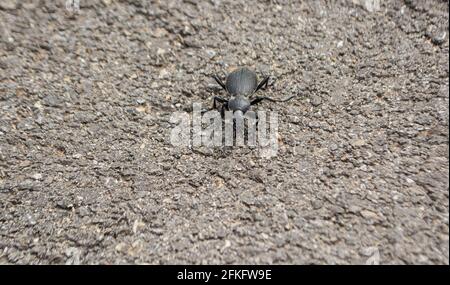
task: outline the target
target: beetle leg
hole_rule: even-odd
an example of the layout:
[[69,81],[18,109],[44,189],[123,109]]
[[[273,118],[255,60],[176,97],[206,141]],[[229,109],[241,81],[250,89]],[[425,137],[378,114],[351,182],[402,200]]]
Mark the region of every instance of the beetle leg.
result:
[[212,76],[219,85],[226,91],[226,87],[225,85],[217,75],[214,75]]
[[225,112],[226,106],[224,103],[221,108],[221,117],[224,118],[225,118]]
[[267,100],[273,102],[285,102],[290,100],[297,96],[295,94],[284,99],[280,99],[280,100],[267,97],[257,97],[251,101],[250,105],[254,105],[257,104],[263,100]]
[[215,96],[213,99],[213,109],[216,109],[217,107],[217,102],[224,103],[228,103],[228,100],[225,99],[220,97]]
[[[255,91],[256,93],[260,88],[261,90],[261,88],[266,89],[268,85],[268,81],[270,77],[271,76],[268,76],[262,80],[257,87]],[[263,87],[264,85],[264,88]]]

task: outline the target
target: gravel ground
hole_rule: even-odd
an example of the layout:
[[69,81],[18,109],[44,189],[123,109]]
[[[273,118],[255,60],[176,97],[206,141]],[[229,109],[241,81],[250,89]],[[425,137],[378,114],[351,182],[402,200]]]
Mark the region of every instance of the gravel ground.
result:
[[[1,0],[0,9],[0,263],[25,264],[94,264],[139,263],[162,264],[362,264],[449,264],[449,108],[449,80],[448,1],[379,1],[380,7],[363,0],[321,1],[187,1],[80,1],[80,10],[66,5],[65,0]],[[210,107],[214,95],[225,95],[209,76],[217,72],[223,76],[235,67],[246,65],[257,71],[258,75],[271,74],[276,80],[264,94],[279,99],[296,93],[302,96],[288,103],[277,104],[261,103],[258,109],[277,111],[279,118],[279,155],[267,159],[251,148],[175,148],[170,143],[170,115],[176,111],[189,110],[196,101]]]

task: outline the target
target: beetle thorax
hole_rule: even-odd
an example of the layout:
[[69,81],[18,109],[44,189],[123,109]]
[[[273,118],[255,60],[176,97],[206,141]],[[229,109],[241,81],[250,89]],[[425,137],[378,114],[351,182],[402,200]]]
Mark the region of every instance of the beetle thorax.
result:
[[250,101],[245,96],[239,95],[231,98],[228,103],[228,109],[232,111],[236,111],[239,110],[243,112],[244,113],[248,111],[250,107]]

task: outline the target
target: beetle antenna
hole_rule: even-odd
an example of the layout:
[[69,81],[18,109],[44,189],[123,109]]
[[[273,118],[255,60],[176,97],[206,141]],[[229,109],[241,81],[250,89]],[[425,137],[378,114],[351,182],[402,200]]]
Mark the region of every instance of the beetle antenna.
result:
[[283,99],[275,99],[268,97],[257,97],[251,101],[250,105],[254,105],[259,103],[264,100],[267,100],[273,102],[285,102],[290,100],[297,96],[295,95],[293,95]]

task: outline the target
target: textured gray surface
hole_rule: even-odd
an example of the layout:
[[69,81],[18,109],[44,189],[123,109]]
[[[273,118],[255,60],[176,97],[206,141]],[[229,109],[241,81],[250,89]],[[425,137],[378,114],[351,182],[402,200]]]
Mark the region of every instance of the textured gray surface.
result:
[[[344,264],[364,263],[378,252],[381,264],[427,263],[449,264],[448,129],[449,77],[448,1],[384,1],[379,10],[348,0],[335,5],[313,0],[299,5],[297,1],[178,1],[82,1],[79,13],[68,12],[64,1],[21,1],[1,0],[0,8],[0,263],[208,263],[333,263]],[[258,108],[279,112],[280,149],[276,158],[264,159],[250,149],[220,149],[178,150],[168,143],[171,112],[190,108],[193,101],[211,105],[213,95],[224,95],[208,75],[228,71],[243,64],[258,70],[258,75],[271,74],[278,80],[265,94],[278,98],[300,93],[307,98],[276,106],[263,102]]]

